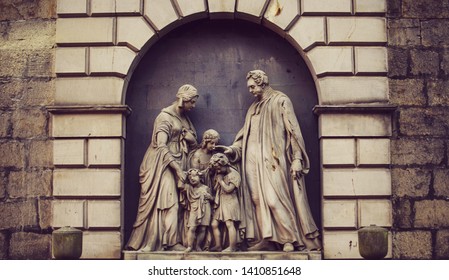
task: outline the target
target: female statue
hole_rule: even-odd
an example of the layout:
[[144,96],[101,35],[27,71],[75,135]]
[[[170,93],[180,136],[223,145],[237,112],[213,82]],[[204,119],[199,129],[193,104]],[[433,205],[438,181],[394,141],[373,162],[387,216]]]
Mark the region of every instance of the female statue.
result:
[[185,180],[185,175],[183,171],[187,169],[187,161],[189,152],[197,147],[196,131],[186,113],[195,107],[198,96],[197,89],[191,85],[186,84],[180,87],[176,96],[178,100],[162,110],[155,120],[151,141],[140,167],[139,179],[141,186],[140,196],[137,216],[131,236],[126,247],[131,250],[152,251],[169,250],[182,251],[186,248],[180,244],[181,240],[180,227],[183,221],[180,221],[178,188]]

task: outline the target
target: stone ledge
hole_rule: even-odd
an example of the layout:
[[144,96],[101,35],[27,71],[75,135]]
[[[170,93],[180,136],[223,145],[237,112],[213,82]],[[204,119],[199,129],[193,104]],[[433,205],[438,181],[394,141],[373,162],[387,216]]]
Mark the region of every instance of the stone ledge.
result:
[[231,253],[217,252],[194,252],[188,253],[168,251],[156,252],[123,251],[124,260],[322,260],[322,253],[319,251],[307,251],[284,253],[286,252],[270,252],[266,251],[260,252],[235,252]]

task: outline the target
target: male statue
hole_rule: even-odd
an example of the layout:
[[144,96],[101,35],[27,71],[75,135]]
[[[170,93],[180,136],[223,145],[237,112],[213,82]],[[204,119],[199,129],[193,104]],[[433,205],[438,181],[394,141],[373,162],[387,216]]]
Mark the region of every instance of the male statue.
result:
[[224,151],[233,162],[241,160],[242,188],[248,188],[254,212],[254,242],[247,250],[254,251],[269,250],[275,248],[288,252],[298,249],[321,250],[321,243],[318,238],[319,233],[310,211],[306,193],[304,176],[309,170],[309,162],[299,124],[294,112],[291,100],[283,93],[275,90],[270,87],[267,75],[261,70],[249,71],[246,78],[249,91],[256,99],[248,110],[243,128],[238,133],[232,145]]

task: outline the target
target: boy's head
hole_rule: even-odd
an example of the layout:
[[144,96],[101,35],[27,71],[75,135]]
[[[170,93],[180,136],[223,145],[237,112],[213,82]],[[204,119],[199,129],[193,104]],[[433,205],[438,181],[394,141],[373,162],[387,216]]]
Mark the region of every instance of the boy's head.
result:
[[201,148],[205,148],[210,152],[215,150],[215,147],[218,143],[220,139],[220,136],[218,132],[212,129],[211,129],[204,131],[201,144]]
[[202,176],[202,172],[197,169],[193,168],[192,168],[187,171],[187,178],[190,184],[194,186],[198,185],[200,182],[200,176]]
[[225,154],[221,153],[217,153],[213,155],[212,156],[209,162],[210,167],[218,171],[225,167],[229,165],[229,160]]

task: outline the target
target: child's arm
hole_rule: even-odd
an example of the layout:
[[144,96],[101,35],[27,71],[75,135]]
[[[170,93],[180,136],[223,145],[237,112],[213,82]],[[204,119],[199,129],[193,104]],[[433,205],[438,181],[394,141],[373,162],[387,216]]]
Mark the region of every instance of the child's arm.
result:
[[234,190],[236,186],[231,182],[228,184],[225,183],[227,182],[224,182],[223,178],[220,178],[219,183],[222,188],[223,189],[225,193],[232,193]]

